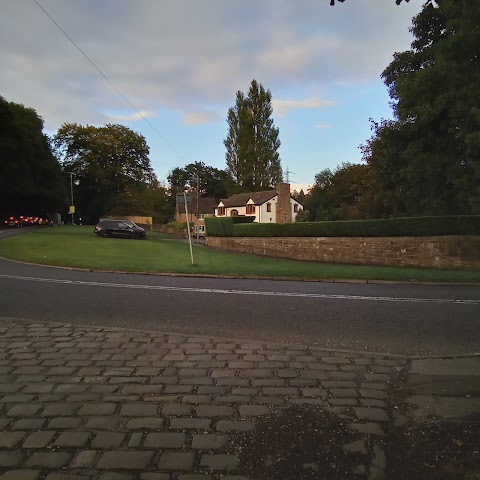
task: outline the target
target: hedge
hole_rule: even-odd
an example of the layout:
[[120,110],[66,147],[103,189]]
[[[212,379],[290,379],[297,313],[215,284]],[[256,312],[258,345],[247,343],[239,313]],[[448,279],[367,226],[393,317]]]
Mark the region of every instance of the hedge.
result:
[[207,235],[216,236],[237,236],[233,234],[233,229],[236,224],[241,224],[252,223],[255,217],[239,216],[233,217],[205,217],[205,223]]
[[463,216],[407,217],[387,219],[339,221],[305,222],[278,224],[274,223],[251,223],[254,217],[206,218],[206,225],[207,235],[225,237],[386,237],[409,236],[474,235],[480,235],[480,215],[467,215]]

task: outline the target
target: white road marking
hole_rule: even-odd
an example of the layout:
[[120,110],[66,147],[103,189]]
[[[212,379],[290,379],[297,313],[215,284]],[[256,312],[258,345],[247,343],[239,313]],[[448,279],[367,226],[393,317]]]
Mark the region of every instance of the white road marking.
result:
[[169,291],[184,292],[208,293],[221,294],[245,295],[268,296],[293,297],[325,299],[367,301],[422,303],[457,304],[480,305],[480,300],[460,299],[418,298],[374,296],[350,295],[288,292],[259,291],[243,290],[201,288],[164,286],[154,285],[129,284],[113,283],[81,281],[18,276],[12,275],[0,274],[0,278],[15,280],[74,285],[119,288]]

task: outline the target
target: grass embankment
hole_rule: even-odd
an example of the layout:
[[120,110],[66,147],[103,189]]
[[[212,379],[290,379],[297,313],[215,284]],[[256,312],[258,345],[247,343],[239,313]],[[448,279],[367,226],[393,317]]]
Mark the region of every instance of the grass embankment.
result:
[[444,270],[328,264],[279,259],[220,251],[194,245],[195,265],[191,265],[189,247],[188,243],[175,241],[167,235],[153,232],[147,234],[147,239],[142,241],[125,239],[100,238],[93,234],[93,227],[89,226],[66,226],[50,227],[2,239],[0,243],[0,256],[7,258],[40,264],[103,270],[137,272],[222,275],[323,279],[343,279],[442,282],[480,282],[480,272],[472,272],[457,270]]

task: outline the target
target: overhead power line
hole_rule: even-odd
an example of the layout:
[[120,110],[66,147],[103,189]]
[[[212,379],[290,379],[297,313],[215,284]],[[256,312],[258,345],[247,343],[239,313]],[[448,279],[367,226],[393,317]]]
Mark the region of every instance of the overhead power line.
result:
[[40,4],[37,0],[33,0],[35,3],[43,12],[56,26],[63,34],[85,58],[96,70],[111,86],[123,99],[159,136],[172,150],[184,160],[186,159],[182,154],[175,149],[173,145],[169,143],[165,137],[159,132],[143,114],[119,89],[102,71],[88,56],[76,43],[67,33],[54,19]]

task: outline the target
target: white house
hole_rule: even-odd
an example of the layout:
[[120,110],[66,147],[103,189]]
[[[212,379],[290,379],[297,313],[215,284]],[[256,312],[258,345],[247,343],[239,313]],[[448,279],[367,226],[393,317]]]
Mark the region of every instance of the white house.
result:
[[276,189],[266,191],[236,194],[226,199],[220,201],[215,209],[215,216],[220,217],[243,216],[251,216],[255,217],[254,223],[285,223],[294,222],[299,209],[303,209],[303,205],[292,197],[290,193],[290,184],[285,183],[277,184]]

